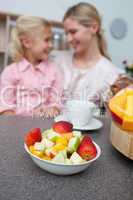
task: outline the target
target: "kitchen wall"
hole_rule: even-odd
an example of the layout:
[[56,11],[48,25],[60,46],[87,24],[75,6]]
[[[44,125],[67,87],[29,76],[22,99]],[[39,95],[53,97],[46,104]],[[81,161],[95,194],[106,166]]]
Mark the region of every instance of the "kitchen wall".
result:
[[[85,1],[93,4],[97,7],[101,14],[103,19],[103,25],[108,43],[109,48],[109,52],[111,56],[114,63],[120,67],[122,67],[122,62],[124,59],[128,59],[129,61],[133,61],[133,43],[132,45],[133,27],[132,23],[133,15],[133,1],[129,0],[110,0],[112,1],[106,0],[88,0],[90,1]],[[10,12],[18,14],[27,14],[46,17],[48,19],[56,20],[61,21],[63,14],[68,7],[78,2],[81,2],[78,0],[26,0],[0,0],[0,11]],[[128,27],[128,31],[126,37],[120,40],[118,40],[112,37],[110,33],[110,23],[116,18],[123,18],[126,22]]]

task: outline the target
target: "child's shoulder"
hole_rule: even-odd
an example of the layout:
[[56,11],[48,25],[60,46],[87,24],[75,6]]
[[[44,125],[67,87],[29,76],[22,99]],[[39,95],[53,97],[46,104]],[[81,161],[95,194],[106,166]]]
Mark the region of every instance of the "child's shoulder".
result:
[[17,71],[17,63],[13,62],[15,63],[12,63],[8,65],[3,69],[3,73],[13,73]]
[[11,64],[6,66],[3,70],[0,77],[1,81],[3,81],[8,80],[9,82],[9,80],[12,81],[13,81],[19,78],[20,76],[20,74],[18,72],[17,63],[13,63]]

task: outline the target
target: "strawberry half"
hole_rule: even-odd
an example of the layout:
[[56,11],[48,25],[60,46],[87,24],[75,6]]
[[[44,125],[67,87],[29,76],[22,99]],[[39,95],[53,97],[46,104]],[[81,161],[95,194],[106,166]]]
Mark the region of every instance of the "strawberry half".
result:
[[88,136],[84,136],[84,137],[81,142],[79,147],[78,148],[77,152],[82,158],[86,160],[90,160],[94,158],[94,156],[95,158],[97,154],[97,150],[95,146],[92,141],[92,139]]
[[40,142],[42,138],[41,135],[41,129],[39,128],[35,128],[33,129],[25,135],[25,139],[24,140],[28,147],[29,146],[34,145],[36,141],[37,142]]
[[70,123],[66,121],[57,121],[59,122],[55,122],[53,125],[53,129],[55,132],[62,133],[68,133],[72,132],[73,128],[73,125]]

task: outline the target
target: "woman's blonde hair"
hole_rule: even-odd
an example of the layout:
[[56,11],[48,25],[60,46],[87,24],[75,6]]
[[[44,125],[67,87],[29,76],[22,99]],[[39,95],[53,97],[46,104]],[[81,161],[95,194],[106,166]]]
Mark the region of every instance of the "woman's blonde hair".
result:
[[44,27],[50,27],[50,23],[46,20],[38,17],[28,16],[20,16],[16,21],[16,26],[12,29],[11,34],[10,54],[13,61],[18,62],[24,57],[24,49],[23,45],[21,41],[22,36],[25,35],[31,37],[29,36],[39,37],[39,36],[35,34],[42,34],[44,29]]
[[63,19],[64,22],[67,18],[71,18],[77,21],[82,25],[87,27],[91,25],[93,21],[96,21],[98,23],[99,27],[99,28],[96,34],[98,43],[99,51],[100,49],[101,54],[109,59],[111,59],[110,58],[107,51],[107,45],[106,40],[105,40],[103,31],[102,26],[101,18],[98,11],[97,10],[94,6],[88,3],[79,3],[69,8],[66,12]]

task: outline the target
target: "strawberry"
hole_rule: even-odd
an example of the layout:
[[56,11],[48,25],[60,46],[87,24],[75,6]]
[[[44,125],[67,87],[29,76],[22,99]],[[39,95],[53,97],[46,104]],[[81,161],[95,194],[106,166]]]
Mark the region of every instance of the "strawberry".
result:
[[73,126],[72,124],[66,121],[57,121],[59,122],[55,122],[53,125],[53,130],[56,132],[61,133],[65,133],[72,132]]
[[87,136],[84,136],[78,148],[77,152],[82,158],[86,160],[90,160],[94,158],[96,156],[97,152],[97,150],[95,146],[92,141],[92,140],[89,136],[85,135]]
[[35,128],[33,129],[25,135],[25,139],[24,139],[26,144],[28,145],[26,146],[30,146],[35,144],[35,142],[40,142],[42,138],[41,136],[41,132],[40,128]]

